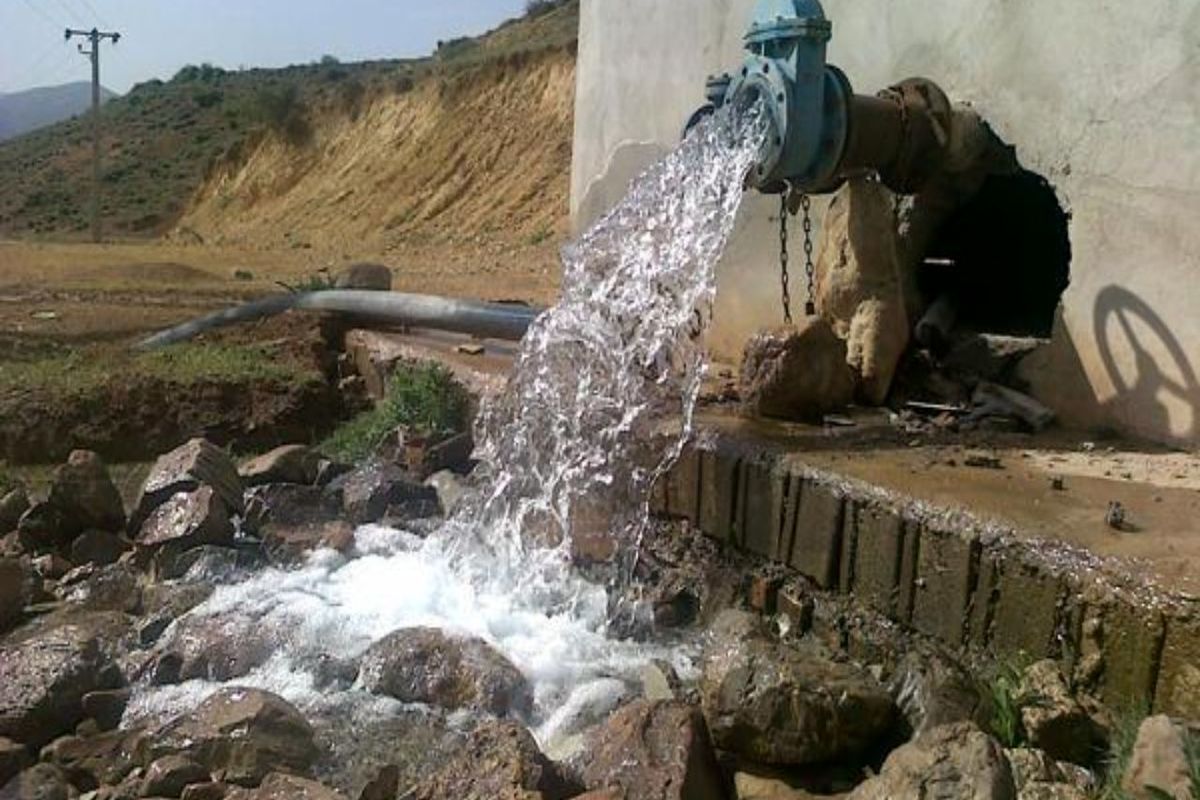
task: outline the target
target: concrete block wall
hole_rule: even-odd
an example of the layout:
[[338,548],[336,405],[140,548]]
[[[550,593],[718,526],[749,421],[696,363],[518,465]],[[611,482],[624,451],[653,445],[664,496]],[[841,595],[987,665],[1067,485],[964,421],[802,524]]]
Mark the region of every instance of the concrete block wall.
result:
[[1055,658],[1075,680],[1115,710],[1151,709],[1200,720],[1200,602],[1138,583],[1067,545],[1022,538],[958,512],[949,513],[803,464],[802,455],[757,450],[723,435],[707,440],[704,449],[689,448],[654,495],[655,512],[689,520],[712,538],[803,575],[822,588],[852,596],[858,602],[957,651],[996,659]]

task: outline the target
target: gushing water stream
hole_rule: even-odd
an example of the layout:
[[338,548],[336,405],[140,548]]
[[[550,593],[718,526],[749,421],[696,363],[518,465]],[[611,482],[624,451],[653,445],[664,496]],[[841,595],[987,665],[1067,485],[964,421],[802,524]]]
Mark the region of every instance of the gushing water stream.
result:
[[[756,115],[740,120],[721,112],[695,128],[680,146],[635,181],[625,199],[564,252],[565,271],[561,301],[537,320],[525,338],[509,387],[482,415],[477,434],[481,490],[435,533],[422,539],[407,531],[371,526],[358,530],[355,558],[319,551],[299,570],[269,569],[220,588],[192,613],[236,635],[268,635],[274,653],[267,663],[233,683],[272,689],[303,708],[340,702],[326,689],[318,689],[313,666],[325,654],[354,658],[377,639],[398,628],[421,625],[474,634],[492,643],[519,667],[535,688],[534,727],[544,744],[575,732],[581,720],[614,706],[647,660],[665,656],[687,671],[689,648],[627,642],[606,638],[606,590],[570,570],[572,543],[601,532],[613,538],[619,556],[633,552],[647,522],[649,487],[677,456],[684,438],[658,434],[663,419],[680,418],[687,435],[705,364],[702,338],[713,298],[715,265],[728,240],[742,196],[743,178],[755,158],[763,135]],[[138,689],[126,721],[188,708],[219,685],[193,680],[179,686]]]

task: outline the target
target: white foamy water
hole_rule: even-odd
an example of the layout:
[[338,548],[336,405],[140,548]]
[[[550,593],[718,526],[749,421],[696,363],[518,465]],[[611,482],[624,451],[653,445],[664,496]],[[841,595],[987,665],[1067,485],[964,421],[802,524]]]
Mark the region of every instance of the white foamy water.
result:
[[[697,127],[677,149],[635,181],[624,201],[565,251],[562,300],[537,320],[524,340],[509,389],[483,413],[477,436],[483,490],[439,530],[423,540],[410,533],[371,525],[358,531],[355,558],[319,551],[297,570],[268,569],[218,591],[189,615],[232,630],[252,630],[270,638],[274,654],[265,665],[229,683],[272,689],[303,708],[327,708],[343,690],[317,689],[313,665],[321,654],[354,659],[374,641],[401,627],[430,626],[482,637],[513,661],[534,687],[535,709],[530,723],[545,746],[559,745],[639,688],[638,671],[652,658],[666,658],[685,675],[691,670],[692,647],[682,642],[635,643],[607,637],[607,591],[569,570],[571,539],[585,531],[606,531],[631,553],[646,526],[650,486],[677,456],[687,434],[705,363],[702,338],[713,298],[715,264],[727,242],[742,195],[742,181],[757,152],[758,122],[740,127],[724,112]],[[161,716],[190,707],[219,686],[213,682],[193,681],[181,686],[137,689],[126,720]],[[655,432],[665,418],[682,418],[683,435],[667,440]],[[168,646],[181,627],[177,624],[162,637]]]

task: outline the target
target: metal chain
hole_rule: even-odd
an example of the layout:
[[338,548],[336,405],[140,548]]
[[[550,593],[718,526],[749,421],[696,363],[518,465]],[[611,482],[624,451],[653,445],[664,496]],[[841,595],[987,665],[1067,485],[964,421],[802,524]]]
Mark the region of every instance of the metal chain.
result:
[[812,222],[811,217],[811,198],[804,193],[801,197],[801,206],[803,210],[803,222],[806,281],[807,296],[805,310],[806,316],[811,317],[816,315],[814,286],[815,272],[813,260]]
[[788,230],[787,222],[788,210],[788,194],[785,190],[781,195],[779,218],[780,258],[781,278],[781,292],[784,320],[785,324],[789,326],[793,324],[790,307],[789,271]]

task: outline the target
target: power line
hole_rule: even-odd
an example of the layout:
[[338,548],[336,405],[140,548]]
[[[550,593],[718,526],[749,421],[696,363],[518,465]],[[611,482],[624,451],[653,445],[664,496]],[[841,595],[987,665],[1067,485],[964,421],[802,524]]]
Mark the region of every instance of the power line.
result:
[[89,0],[79,0],[91,15],[91,17],[105,27],[111,27],[105,18],[101,16]]
[[65,52],[64,44],[60,41],[56,41],[51,43],[31,62],[23,69],[20,70],[9,80],[13,86],[19,86],[45,66],[48,58],[56,49],[61,53]]
[[81,17],[77,14],[73,8],[65,3],[64,0],[55,0],[59,7],[63,9],[64,13],[74,22],[82,26],[86,26],[86,21],[81,19]]
[[50,17],[44,10],[36,5],[30,0],[23,0],[24,4],[50,25],[57,29],[61,29],[63,26]]
[[93,147],[93,187],[92,210],[92,229],[93,241],[100,242],[102,233],[100,213],[101,175],[100,67],[100,45],[106,38],[115,45],[120,39],[120,32],[102,32],[93,27],[90,31],[69,29],[65,31],[66,39],[77,37],[85,38],[90,44],[90,49],[84,49],[83,45],[79,45],[79,51],[90,58],[92,77],[92,107]]

